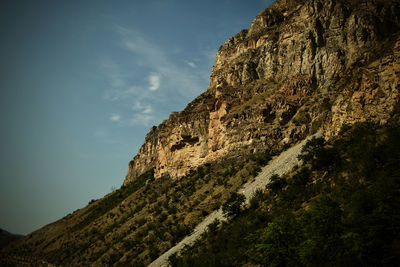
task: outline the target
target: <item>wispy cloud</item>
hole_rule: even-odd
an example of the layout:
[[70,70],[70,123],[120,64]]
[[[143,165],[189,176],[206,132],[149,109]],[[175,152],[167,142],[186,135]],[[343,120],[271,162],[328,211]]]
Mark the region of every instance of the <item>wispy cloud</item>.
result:
[[155,119],[153,115],[149,114],[146,114],[142,112],[143,113],[139,113],[132,115],[134,116],[130,119],[130,123],[134,125],[139,125],[150,126]]
[[132,29],[128,29],[116,24],[115,29],[120,36],[122,45],[135,56],[142,58],[143,65],[153,70],[152,72],[157,74],[160,80],[161,76],[165,82],[165,86],[163,81],[163,87],[174,88],[175,92],[176,93],[182,96],[188,96],[192,97],[198,94],[205,89],[199,84],[202,82],[199,78],[198,73],[194,73],[186,68],[185,65],[180,65],[168,57],[168,53],[160,47],[146,39],[139,31]]
[[[185,103],[205,90],[205,85],[208,81],[209,70],[204,71],[192,60],[188,60],[176,59],[176,55],[171,55],[169,50],[150,41],[140,32],[134,29],[129,29],[116,24],[113,29],[120,39],[119,45],[124,49],[120,52],[127,58],[130,58],[129,63],[112,60],[103,64],[104,73],[109,82],[109,88],[104,96],[106,100],[113,102],[121,107],[120,111],[109,119],[122,125],[148,125],[152,123],[156,124],[166,117],[166,113],[176,110],[165,110],[165,108],[175,105],[170,103]],[[136,104],[132,108],[127,110],[126,107],[129,102]],[[207,59],[206,54],[203,58]]]
[[160,86],[160,76],[159,76],[155,74],[151,74],[149,77],[149,89],[150,91],[154,91],[158,89]]
[[144,113],[148,113],[147,114],[152,112],[152,108],[151,105],[145,105],[138,101],[137,100],[133,106],[132,105],[132,110],[137,111],[135,112],[139,111]]
[[119,67],[115,62],[109,61],[105,62],[103,62],[102,67],[107,74],[106,76],[109,81],[110,85],[113,87],[122,87],[126,86],[126,78],[124,74],[119,70]]
[[112,114],[109,118],[111,121],[118,122],[121,120],[121,116],[118,114]]
[[197,66],[194,62],[186,60],[185,61],[185,62],[189,67],[193,68],[197,68]]
[[144,114],[151,114],[153,110],[151,106],[146,106],[146,108],[141,112]]
[[129,84],[129,73],[122,69],[118,64],[114,62],[109,60],[109,61],[103,63],[101,67],[105,76],[108,81],[110,87],[104,94],[104,98],[111,101],[117,101],[126,99],[136,95],[141,92],[141,88],[135,85]]
[[132,105],[132,110],[135,112],[130,120],[131,125],[132,124],[138,124],[148,126],[153,122],[154,122],[155,118],[153,114],[153,109],[150,104],[145,105],[138,101],[137,100],[133,106]]

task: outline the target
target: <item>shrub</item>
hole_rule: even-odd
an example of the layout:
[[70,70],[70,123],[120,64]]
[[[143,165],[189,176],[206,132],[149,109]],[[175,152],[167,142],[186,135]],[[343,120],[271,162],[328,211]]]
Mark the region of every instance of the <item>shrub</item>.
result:
[[236,193],[235,191],[230,197],[223,205],[222,209],[224,216],[228,217],[227,218],[231,217],[235,217],[236,215],[240,214],[242,205],[244,204],[246,197],[242,194]]
[[341,163],[340,157],[338,152],[336,148],[330,147],[326,147],[324,138],[316,138],[314,137],[306,143],[302,150],[302,153],[297,157],[305,163],[310,163],[315,170],[328,170],[328,168],[333,169],[339,167]]
[[215,219],[212,223],[208,225],[208,230],[211,234],[215,234],[217,232],[219,224],[220,224],[220,221],[217,219]]
[[267,185],[267,189],[269,189],[271,194],[274,195],[278,195],[287,184],[286,179],[279,177],[279,175],[275,174],[271,176],[269,184]]

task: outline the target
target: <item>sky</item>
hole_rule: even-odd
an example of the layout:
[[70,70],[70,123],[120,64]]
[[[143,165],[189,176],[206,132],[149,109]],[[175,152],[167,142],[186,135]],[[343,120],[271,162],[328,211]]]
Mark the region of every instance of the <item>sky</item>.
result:
[[174,111],[180,111],[193,99],[206,90],[217,50],[229,38],[249,26],[256,15],[273,2],[266,0],[130,0],[91,0],[2,0],[0,6],[0,91],[0,138],[1,142],[0,159],[0,228],[19,234],[27,234],[84,206],[92,199],[98,199],[122,185],[130,161],[144,142],[145,135],[153,125],[158,125]]

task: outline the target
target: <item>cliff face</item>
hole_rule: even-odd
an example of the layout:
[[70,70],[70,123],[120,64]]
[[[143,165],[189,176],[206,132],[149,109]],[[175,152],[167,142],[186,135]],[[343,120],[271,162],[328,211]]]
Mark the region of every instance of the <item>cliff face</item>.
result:
[[182,176],[191,169],[208,162],[227,156],[231,157],[266,150],[279,151],[319,129],[328,137],[337,134],[343,125],[368,120],[383,123],[398,117],[399,105],[400,38],[398,32],[400,25],[400,1],[364,1],[280,0],[259,14],[248,29],[227,40],[218,51],[207,90],[186,107],[184,111],[173,114],[158,127],[153,127],[146,137],[145,143],[131,162],[124,184],[128,183],[150,168],[155,168],[155,177],[170,176],[174,178]]

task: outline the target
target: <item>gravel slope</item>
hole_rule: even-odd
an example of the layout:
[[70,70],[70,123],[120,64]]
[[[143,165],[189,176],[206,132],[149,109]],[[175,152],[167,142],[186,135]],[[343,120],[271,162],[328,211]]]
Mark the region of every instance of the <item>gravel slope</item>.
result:
[[[258,188],[263,190],[268,183],[271,176],[275,174],[282,175],[288,172],[299,163],[297,157],[300,153],[302,148],[306,142],[314,136],[317,137],[322,135],[318,133],[307,138],[296,145],[285,151],[275,158],[270,161],[269,164],[264,167],[255,179],[244,184],[240,190],[238,191],[246,196],[246,205]],[[191,235],[187,236],[177,244],[159,257],[149,265],[149,267],[164,266],[168,266],[168,258],[173,254],[182,250],[185,245],[191,245],[200,237],[202,233],[206,231],[209,224],[210,224],[216,219],[223,221],[227,220],[222,213],[222,209],[219,209],[208,215],[202,222],[197,225]]]

